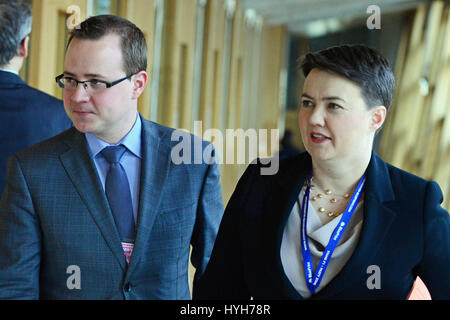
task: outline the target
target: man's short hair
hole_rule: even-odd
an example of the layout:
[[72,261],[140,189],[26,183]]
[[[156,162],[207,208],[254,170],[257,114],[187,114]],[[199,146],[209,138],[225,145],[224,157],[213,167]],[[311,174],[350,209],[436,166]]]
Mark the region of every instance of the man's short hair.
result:
[[30,1],[20,0],[0,0],[0,66],[4,66],[10,63],[10,62],[17,54],[21,41],[31,32],[32,20],[32,13]]
[[387,59],[382,56],[377,50],[363,45],[344,45],[327,48],[321,51],[306,54],[299,65],[306,79],[310,71],[315,68],[320,70],[337,74],[350,80],[359,86],[366,105],[370,108],[382,105],[388,110],[391,104],[395,85],[395,78]]
[[123,18],[112,15],[99,15],[88,18],[78,26],[74,28],[70,35],[67,46],[68,47],[72,39],[93,40],[98,40],[107,35],[111,34],[115,34],[120,37],[123,60],[123,69],[126,75],[132,75],[142,71],[146,71],[147,67],[147,46],[143,32],[133,23]]

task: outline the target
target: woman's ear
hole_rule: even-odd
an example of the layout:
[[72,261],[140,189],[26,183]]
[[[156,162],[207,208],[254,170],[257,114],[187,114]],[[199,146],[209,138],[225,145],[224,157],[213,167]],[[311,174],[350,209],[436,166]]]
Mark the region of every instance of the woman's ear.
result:
[[133,89],[132,98],[137,100],[144,90],[148,79],[148,74],[144,71],[140,71],[140,72],[133,76],[132,80],[133,84]]

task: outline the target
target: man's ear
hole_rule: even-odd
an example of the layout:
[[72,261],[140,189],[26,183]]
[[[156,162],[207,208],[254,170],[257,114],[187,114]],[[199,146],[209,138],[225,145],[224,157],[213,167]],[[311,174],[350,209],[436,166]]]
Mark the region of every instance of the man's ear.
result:
[[133,76],[132,78],[133,88],[132,99],[138,99],[144,90],[148,79],[148,74],[144,71],[140,71],[140,72]]
[[375,130],[376,131],[381,128],[386,118],[387,112],[385,106],[377,106],[371,109],[371,129]]
[[28,50],[30,37],[27,35],[21,42],[18,49],[18,55],[21,57],[26,58],[28,55]]

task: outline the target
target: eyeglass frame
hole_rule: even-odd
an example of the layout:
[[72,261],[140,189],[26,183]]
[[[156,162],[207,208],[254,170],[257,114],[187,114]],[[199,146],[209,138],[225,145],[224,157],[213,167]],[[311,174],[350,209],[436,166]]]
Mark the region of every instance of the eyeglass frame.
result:
[[[101,80],[97,80],[97,81],[105,84],[106,86],[105,90],[106,89],[111,88],[111,87],[116,85],[125,80],[130,78],[136,74],[136,73],[112,82],[108,82]],[[76,87],[74,89],[76,90],[78,86],[78,84],[83,84],[84,89],[87,90],[86,83],[90,83],[92,80],[79,81],[73,78],[69,77],[67,77],[73,80],[77,83]],[[64,83],[61,87],[60,81],[63,77],[64,79],[64,73],[55,78],[56,83],[57,83],[60,88],[65,89]]]

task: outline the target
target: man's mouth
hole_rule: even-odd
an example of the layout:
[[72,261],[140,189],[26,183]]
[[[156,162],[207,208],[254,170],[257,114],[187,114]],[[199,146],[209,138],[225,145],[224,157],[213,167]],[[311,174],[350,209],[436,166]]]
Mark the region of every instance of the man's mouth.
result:
[[83,110],[74,110],[73,112],[78,115],[82,116],[86,116],[87,115],[92,114],[92,112]]

